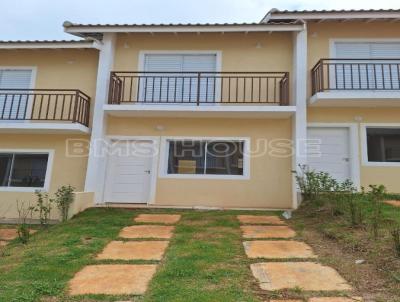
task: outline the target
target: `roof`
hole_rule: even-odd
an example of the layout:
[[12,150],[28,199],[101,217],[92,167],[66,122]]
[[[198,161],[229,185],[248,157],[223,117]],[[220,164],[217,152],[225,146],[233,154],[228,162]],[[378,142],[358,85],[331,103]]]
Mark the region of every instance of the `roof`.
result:
[[294,20],[290,22],[285,21],[283,22],[268,22],[268,24],[262,23],[185,23],[153,24],[85,24],[73,23],[69,21],[65,21],[63,24],[65,31],[80,37],[90,37],[100,39],[102,38],[102,34],[108,32],[134,32],[138,33],[143,32],[148,32],[152,33],[161,32],[213,32],[239,32],[262,31],[271,31],[275,30],[288,31],[300,30],[304,28],[301,21]]
[[362,9],[340,10],[281,10],[274,8],[269,11],[261,21],[260,23],[279,22],[292,22],[298,20],[320,20],[331,19],[331,20],[338,19],[370,19],[387,20],[400,19],[400,9]]
[[36,49],[40,48],[44,49],[61,48],[97,48],[95,41],[85,40],[0,40],[0,49]]

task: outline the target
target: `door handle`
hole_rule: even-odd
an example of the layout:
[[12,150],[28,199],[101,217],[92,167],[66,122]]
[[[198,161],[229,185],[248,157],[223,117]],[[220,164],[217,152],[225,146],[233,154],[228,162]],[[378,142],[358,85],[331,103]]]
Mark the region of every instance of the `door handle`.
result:
[[343,161],[348,162],[350,161],[350,158],[343,158]]
[[144,172],[148,174],[152,173],[151,172],[150,170],[145,170]]

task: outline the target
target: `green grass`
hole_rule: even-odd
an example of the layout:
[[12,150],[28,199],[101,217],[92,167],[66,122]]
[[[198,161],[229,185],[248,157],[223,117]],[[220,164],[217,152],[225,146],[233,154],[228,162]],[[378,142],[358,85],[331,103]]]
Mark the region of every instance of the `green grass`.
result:
[[0,301],[4,302],[107,301],[129,300],[140,301],[235,301],[261,301],[256,294],[255,282],[249,270],[249,263],[244,254],[240,230],[236,215],[245,212],[227,211],[193,211],[161,210],[156,212],[171,212],[184,214],[178,225],[164,260],[160,264],[158,271],[150,285],[150,289],[144,297],[88,296],[70,298],[66,293],[68,281],[81,269],[86,265],[95,263],[94,256],[101,251],[108,242],[117,238],[121,228],[132,224],[132,216],[149,210],[91,209],[80,214],[70,221],[40,231],[31,237],[29,244],[25,246],[15,241],[0,252]]

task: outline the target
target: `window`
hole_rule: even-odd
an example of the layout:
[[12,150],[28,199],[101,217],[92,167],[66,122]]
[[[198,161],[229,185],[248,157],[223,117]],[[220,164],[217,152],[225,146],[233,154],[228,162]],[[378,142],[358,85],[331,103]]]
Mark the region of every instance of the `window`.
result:
[[368,128],[366,129],[367,133],[367,146],[368,162],[400,162],[400,128]]
[[211,140],[171,140],[167,141],[168,155],[167,174],[180,174],[203,175],[221,175],[244,176],[244,147],[245,141]]
[[47,168],[49,154],[7,153],[0,153],[0,187],[22,187],[43,188],[45,185],[46,172]]

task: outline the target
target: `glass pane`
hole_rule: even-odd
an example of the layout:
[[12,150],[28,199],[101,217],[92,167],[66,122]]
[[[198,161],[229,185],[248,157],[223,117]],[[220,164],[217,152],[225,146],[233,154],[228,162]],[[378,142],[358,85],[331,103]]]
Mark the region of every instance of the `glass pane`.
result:
[[16,187],[43,187],[44,185],[47,165],[48,158],[48,154],[15,154],[15,156],[12,173],[11,180],[11,186]]
[[368,156],[368,160],[372,162],[400,162],[400,129],[392,128],[367,128],[367,140]]
[[170,141],[169,144],[168,172],[168,174],[204,174],[204,158],[205,142],[195,141]]
[[12,154],[0,154],[0,186],[8,186],[8,183],[10,171],[12,160]]
[[244,142],[239,142],[214,141],[207,144],[206,174],[231,175],[243,175],[243,148]]

